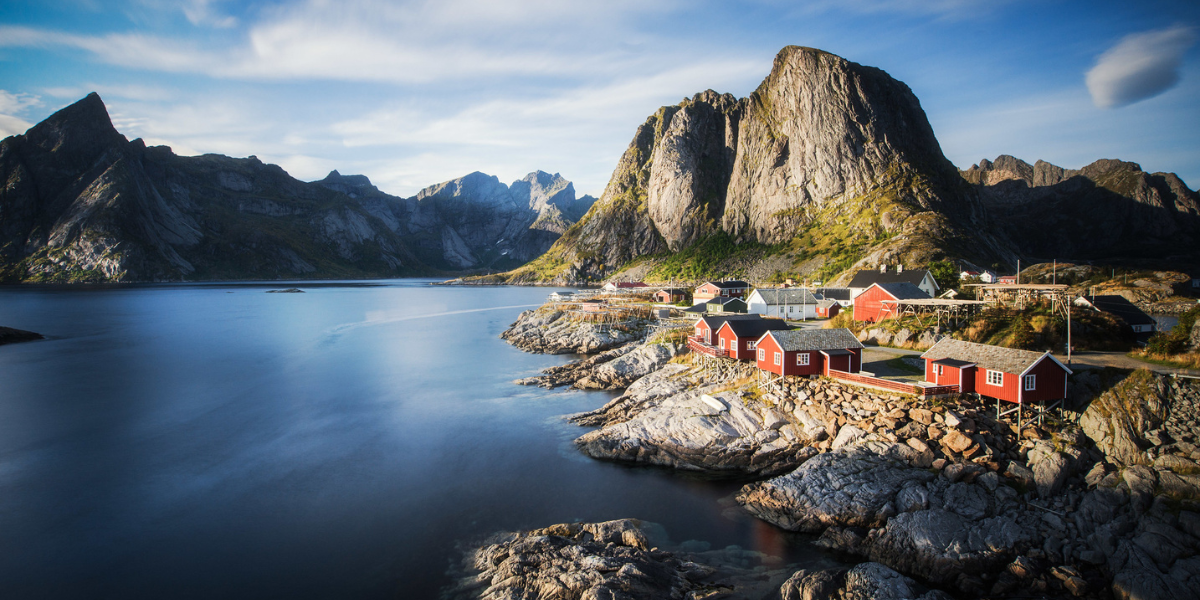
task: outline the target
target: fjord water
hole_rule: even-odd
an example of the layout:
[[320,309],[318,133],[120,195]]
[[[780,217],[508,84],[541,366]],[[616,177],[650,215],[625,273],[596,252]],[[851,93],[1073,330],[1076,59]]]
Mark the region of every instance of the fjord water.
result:
[[[714,483],[667,472],[598,462],[579,455],[570,442],[584,430],[564,422],[560,415],[599,407],[614,394],[521,387],[510,381],[567,361],[569,357],[525,354],[497,338],[523,309],[541,303],[550,289],[439,287],[411,279],[373,282],[157,285],[100,288],[0,287],[0,325],[38,331],[48,340],[0,346],[0,598],[188,598],[192,597],[435,598],[460,544],[500,531],[538,527],[560,522],[636,517],[664,524],[673,540],[699,539],[718,548],[733,544],[796,560],[821,560],[801,542],[726,507],[737,483]],[[295,285],[307,293],[263,293]]]

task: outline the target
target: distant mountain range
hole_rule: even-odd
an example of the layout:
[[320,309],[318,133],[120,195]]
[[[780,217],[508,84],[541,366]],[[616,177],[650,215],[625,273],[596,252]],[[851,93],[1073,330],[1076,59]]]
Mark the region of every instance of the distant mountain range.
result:
[[916,266],[945,258],[969,265],[1012,269],[1018,258],[1090,260],[1164,259],[1197,264],[1200,217],[1199,197],[1172,174],[1144,174],[1136,164],[1105,160],[1075,171],[1003,157],[960,172],[944,156],[917,98],[908,87],[885,73],[812,48],[788,47],[779,52],[769,76],[745,99],[707,90],[674,106],[662,107],[639,127],[597,205],[538,260],[490,281],[570,283],[608,278],[661,279],[730,275],[759,280],[787,275],[845,279],[858,268],[897,263]]
[[57,112],[25,133],[0,141],[0,175],[6,183],[0,191],[0,281],[155,281],[298,278],[387,277],[514,268],[541,254],[595,202],[589,195],[577,199],[571,181],[538,170],[508,187],[492,176],[478,172],[424,189],[414,197],[400,198],[378,191],[365,176],[331,173],[322,181],[307,183],[294,179],[277,166],[262,163],[255,157],[236,159],[220,155],[179,157],[166,147],[148,147],[140,140],[128,141],[114,129],[102,100],[95,93]]
[[963,267],[1011,270],[1018,260],[1123,263],[1191,270],[1200,264],[1200,197],[1173,174],[1143,172],[1137,164],[1103,159],[1076,171],[1004,156],[959,171],[946,158],[912,90],[883,71],[812,48],[786,47],[759,88],[743,99],[709,90],[656,111],[636,131],[600,199],[577,198],[569,180],[539,171],[509,185],[477,172],[400,199],[380,192],[362,175],[344,176],[335,171],[319,182],[299,182],[274,165],[216,155],[178,157],[167,148],[126,141],[112,126],[103,104],[95,93],[0,144],[0,279],[10,281],[179,280],[306,277],[371,277],[506,270],[479,282],[582,284],[607,279],[683,280],[730,275],[761,282],[788,276],[845,281],[857,268],[951,260]]

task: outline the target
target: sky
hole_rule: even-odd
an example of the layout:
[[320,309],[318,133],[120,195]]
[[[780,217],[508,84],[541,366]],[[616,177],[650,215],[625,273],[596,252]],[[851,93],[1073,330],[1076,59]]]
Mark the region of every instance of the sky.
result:
[[119,132],[187,155],[217,153],[278,164],[299,180],[321,179],[330,171],[365,174],[383,191],[401,196],[479,170],[508,183],[539,169],[571,179],[579,192],[599,196],[639,125],[657,109],[709,89],[745,97],[768,75],[775,54],[786,45],[814,46],[862,64],[878,67],[907,84],[919,98],[947,157],[961,169],[1002,154],[1076,169],[1103,157],[1138,162],[1145,170],[1175,172],[1194,190],[1200,177],[1200,1],[911,0],[446,0],[395,2],[376,0],[227,1],[223,0],[5,0],[0,3],[0,137],[15,135],[93,90],[101,95]]

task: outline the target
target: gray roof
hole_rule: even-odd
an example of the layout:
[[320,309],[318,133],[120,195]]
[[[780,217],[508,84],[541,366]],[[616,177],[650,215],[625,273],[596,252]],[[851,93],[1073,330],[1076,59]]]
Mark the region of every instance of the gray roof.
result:
[[952,339],[947,337],[942,339],[922,355],[922,358],[935,361],[948,358],[973,363],[981,368],[1001,371],[1013,374],[1020,374],[1040,360],[1046,354],[1032,351],[1007,348]]
[[828,299],[823,299],[818,301],[817,306],[821,308],[828,308],[834,305],[836,305],[839,303],[834,299],[830,299],[826,298]]
[[1094,306],[1101,311],[1115,315],[1131,326],[1136,325],[1157,325],[1156,321],[1127,299],[1118,295],[1100,295],[1089,298]]
[[817,288],[813,291],[818,295],[824,298],[845,301],[851,301],[850,288],[846,287],[839,288],[833,287],[826,287],[824,288]]
[[800,288],[759,288],[756,291],[763,299],[767,305],[792,305],[815,304],[819,301],[815,296],[806,289]]
[[882,273],[877,270],[861,270],[857,272],[848,285],[848,287],[865,289],[874,283],[893,283],[906,282],[918,286],[929,272],[924,269],[911,269],[898,273],[893,269],[888,269],[887,272]]
[[862,344],[851,331],[845,328],[837,328],[835,329],[818,329],[777,331],[769,332],[785,351],[799,351],[845,349],[863,348]]
[[928,299],[931,297],[926,292],[915,285],[907,282],[894,282],[892,283],[878,283],[877,285],[886,291],[898,300],[913,299]]

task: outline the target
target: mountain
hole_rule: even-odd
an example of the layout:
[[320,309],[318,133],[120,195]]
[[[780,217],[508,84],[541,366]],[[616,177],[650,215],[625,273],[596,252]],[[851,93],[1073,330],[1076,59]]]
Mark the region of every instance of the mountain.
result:
[[951,256],[987,263],[1015,258],[1010,246],[987,230],[985,210],[977,192],[944,156],[918,100],[907,86],[882,72],[812,48],[786,47],[777,55],[771,73],[752,94],[742,99],[708,90],[673,106],[662,107],[639,127],[598,203],[542,257],[506,276],[511,281],[574,282],[608,277],[637,260],[650,263],[648,278],[665,278],[664,266],[683,253],[705,261],[709,249],[755,250],[751,262],[767,260],[784,272],[835,274],[855,265],[902,262],[916,264]]
[[365,176],[333,173],[319,182],[305,183],[254,157],[239,159],[218,155],[179,157],[166,147],[148,147],[140,140],[129,141],[115,130],[100,97],[94,93],[48,117],[25,133],[0,141],[0,174],[6,184],[0,191],[0,281],[155,281],[275,278],[391,277],[469,269],[512,268],[545,251],[590,205],[591,197],[575,198],[570,181],[538,171],[509,186],[479,172],[432,187],[411,198],[392,197],[375,188]]
[[1099,160],[1078,170],[1068,170],[1040,160],[1033,165],[1004,154],[994,161],[984,160],[961,173],[964,178],[976,187],[996,226],[1028,257],[1100,260],[1123,259],[1184,259],[1196,265],[1200,243],[1200,195],[1190,189],[1173,173],[1145,173],[1138,164],[1109,159]]

